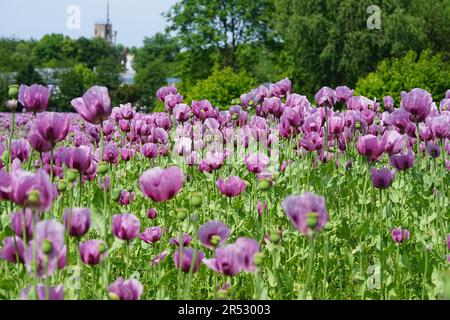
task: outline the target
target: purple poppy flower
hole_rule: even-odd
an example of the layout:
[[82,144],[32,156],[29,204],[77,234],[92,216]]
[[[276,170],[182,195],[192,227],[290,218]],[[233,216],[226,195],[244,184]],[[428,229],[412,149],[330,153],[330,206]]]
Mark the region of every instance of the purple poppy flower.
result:
[[219,221],[209,221],[200,227],[198,231],[199,241],[206,247],[212,249],[221,245],[226,242],[230,235],[230,230],[228,226]]
[[390,96],[386,96],[383,98],[383,102],[386,110],[390,113],[394,111],[394,99]]
[[211,104],[208,100],[201,100],[199,101],[192,101],[191,108],[193,113],[196,118],[202,121],[212,116],[214,111],[214,110]]
[[74,99],[71,103],[81,117],[85,120],[93,124],[98,124],[102,121],[106,120],[110,116],[112,112],[110,98],[108,93],[108,89],[105,87],[94,86],[89,89],[82,97]]
[[64,292],[63,285],[60,285],[56,287],[49,287],[48,293],[48,297],[47,294],[47,289],[46,285],[38,284],[37,289],[37,297],[38,298],[34,297],[34,287],[30,286],[26,288],[21,291],[20,299],[23,300],[30,300],[35,298],[38,300],[64,300]]
[[30,272],[34,272],[33,263],[34,265],[34,247],[36,247],[37,253],[37,261],[38,267],[37,269],[39,277],[43,277],[50,276],[56,268],[59,257],[64,248],[64,226],[55,220],[44,220],[36,224],[36,238],[31,241],[25,251],[24,256],[25,263],[29,271]]
[[[183,236],[183,247],[185,247],[189,245],[192,240],[192,238],[189,234],[183,233],[182,238]],[[179,246],[180,245],[179,241],[179,237],[177,236],[169,239],[169,243],[173,245]]]
[[225,157],[224,153],[216,151],[208,151],[206,154],[205,159],[205,163],[213,170],[219,170],[222,166],[224,162],[225,158]]
[[115,282],[110,285],[108,289],[109,295],[112,300],[140,300],[141,296],[143,292],[143,287],[141,283],[135,279],[131,279],[125,280],[120,276]]
[[140,221],[135,215],[131,214],[122,214],[118,215],[114,215],[112,218],[112,230],[114,235],[118,238],[122,240],[130,241],[134,239],[138,236],[140,229]]
[[318,232],[323,229],[328,220],[328,214],[325,203],[325,199],[323,197],[310,193],[305,193],[302,195],[292,195],[285,198],[282,203],[282,207],[297,230],[303,234],[307,235],[313,232]]
[[143,145],[141,149],[141,153],[147,158],[156,158],[158,154],[158,147],[156,144],[152,143],[147,143]]
[[243,237],[239,237],[235,242],[235,244],[240,250],[242,256],[243,262],[243,267],[246,271],[250,272],[254,272],[256,268],[255,264],[254,263],[254,257],[256,253],[258,253],[260,248],[258,243],[255,239]]
[[141,191],[148,197],[157,202],[166,201],[172,199],[180,190],[183,184],[184,179],[184,175],[182,171],[177,167],[174,166],[166,169],[162,169],[158,167],[153,168],[144,172],[139,179],[139,183]]
[[445,139],[450,137],[450,115],[439,115],[441,116],[434,117],[430,117],[429,120],[427,118],[427,123],[430,130],[434,138],[441,139]]
[[36,173],[32,173],[21,170],[14,171],[12,177],[12,196],[14,201],[17,205],[30,208],[40,212],[45,212],[49,210],[57,196],[57,192],[56,187],[52,184],[48,175],[44,170],[39,169]]
[[315,100],[318,106],[325,106],[332,107],[337,101],[337,97],[336,92],[332,89],[328,87],[325,86],[320,89],[315,95]]
[[450,249],[450,234],[448,234],[447,237],[447,247],[449,251]]
[[37,131],[33,131],[28,137],[28,141],[34,150],[35,150],[40,153],[44,153],[50,151],[51,149],[51,145],[49,141],[43,139],[43,138]]
[[67,247],[68,246],[64,245],[58,256],[57,261],[57,268],[60,270],[65,268],[67,264]]
[[[74,208],[72,209],[66,209],[64,216],[64,224],[70,235],[74,237],[81,237],[89,231],[91,223],[90,214],[90,208]],[[70,219],[70,224],[69,222]]]
[[147,228],[143,233],[142,232],[139,236],[140,239],[149,244],[158,242],[161,238],[162,234],[162,228],[158,226],[154,227]]
[[340,103],[345,103],[353,96],[354,90],[352,90],[346,86],[337,86],[335,90],[337,98],[337,101]]
[[191,113],[191,108],[186,104],[178,104],[174,107],[173,112],[173,113],[177,121],[181,122],[185,122],[188,120],[189,120]]
[[270,84],[269,89],[269,95],[272,96],[278,97],[282,97],[291,92],[291,86],[292,88],[291,81],[287,78],[281,80],[274,84]]
[[270,161],[270,160],[265,154],[261,153],[254,153],[249,155],[245,158],[245,160],[246,166],[248,171],[254,173],[260,173],[264,171],[267,167]]
[[79,147],[66,149],[64,158],[64,162],[68,168],[78,170],[82,174],[86,173],[90,167],[93,160],[93,154],[91,148],[86,146],[81,146]]
[[81,259],[84,264],[91,265],[97,265],[101,263],[107,256],[107,252],[105,243],[101,240],[89,240],[80,244],[79,248],[79,252]]
[[235,244],[231,244],[224,247],[217,248],[214,254],[216,256],[212,259],[204,259],[203,262],[207,267],[216,272],[218,272],[228,276],[233,276],[237,274],[243,270],[244,262],[244,257],[241,252],[241,248]]
[[129,192],[126,190],[122,190],[120,193],[119,200],[119,204],[123,206],[126,206],[133,202],[135,198],[135,193],[133,192]]
[[394,130],[389,130],[384,133],[381,141],[380,144],[384,146],[384,151],[391,155],[395,154],[399,152],[403,149],[405,143],[405,139],[403,135]]
[[0,200],[9,200],[9,201],[13,200],[12,195],[12,176],[7,172],[3,170],[0,170]]
[[166,95],[164,99],[165,111],[169,112],[173,110],[175,106],[183,102],[183,97],[182,95],[169,93],[170,94]]
[[370,135],[364,135],[366,136],[361,136],[358,140],[357,145],[357,149],[360,154],[367,157],[370,161],[374,161],[378,159],[382,154],[384,152],[384,148],[383,141],[379,141],[376,136]]
[[410,120],[418,123],[424,121],[430,112],[433,101],[431,94],[424,90],[419,88],[415,88],[409,92],[402,98],[401,103],[402,108],[410,114]]
[[342,117],[336,116],[332,116],[334,117],[329,118],[328,123],[328,131],[330,135],[335,135],[335,136],[339,135],[343,132],[344,126],[344,120]]
[[410,232],[408,229],[394,228],[391,232],[392,239],[397,243],[402,243],[410,239]]
[[262,216],[263,213],[267,210],[268,206],[268,204],[267,203],[263,203],[259,201],[258,202],[257,207],[258,215],[261,216]]
[[239,195],[246,190],[246,185],[244,181],[239,177],[235,176],[232,176],[228,178],[225,181],[219,178],[217,182],[217,185],[219,190],[222,194],[227,196],[230,197],[235,197]]
[[[177,250],[174,254],[174,262],[177,269],[181,269],[183,272],[188,273],[190,270],[192,264],[194,264],[193,269],[193,273],[197,272],[202,261],[204,257],[204,253],[201,251],[197,251],[197,257],[196,261],[193,261],[195,257],[195,250],[190,248],[183,247],[183,252],[182,257],[180,257],[180,249]],[[182,259],[181,264],[180,262],[180,258],[183,258]]]
[[440,156],[441,152],[441,150],[439,146],[433,142],[429,141],[431,142],[427,143],[426,148],[428,155],[429,155],[433,158],[437,158]]
[[152,208],[150,209],[149,209],[147,213],[147,217],[152,220],[156,218],[157,216],[157,212],[156,208]]
[[19,89],[18,99],[21,104],[30,112],[39,113],[44,111],[47,107],[49,99],[52,90],[50,87],[46,87],[36,84],[30,85],[32,86],[21,85]]
[[414,153],[410,150],[406,153],[401,153],[394,155],[393,154],[390,158],[390,162],[392,166],[398,170],[403,171],[408,169],[412,167],[414,163],[415,157]]
[[154,266],[155,266],[159,264],[164,261],[167,257],[169,253],[167,250],[165,250],[159,254],[155,255],[150,262],[151,265]]
[[49,142],[54,145],[54,144],[65,139],[69,131],[70,121],[70,117],[63,113],[46,112],[39,114],[36,118],[36,127],[37,131],[43,139]]
[[178,92],[176,87],[172,85],[168,86],[162,87],[157,91],[156,95],[159,100],[163,102],[165,101],[165,97],[172,93],[174,96]]
[[[118,162],[119,151],[115,143],[108,143],[104,148],[103,161],[105,161],[112,164],[117,164]],[[100,149],[98,149],[98,152],[100,152]]]
[[[5,237],[2,242],[2,248],[0,251],[0,258],[14,264],[19,262],[22,263],[24,262],[24,248],[22,239],[16,237],[14,243],[14,238],[12,237]],[[17,252],[16,249],[16,244],[17,246]],[[18,259],[20,261],[17,261],[17,257]]]
[[[15,213],[11,214],[10,219],[11,228],[15,234],[19,237],[23,239],[24,237],[23,231],[25,230],[25,236],[28,241],[32,238],[32,225],[33,213],[30,209],[26,208],[19,211]],[[35,219],[38,220],[39,216],[35,214]]]
[[381,189],[385,189],[389,187],[392,183],[395,177],[395,172],[390,170],[386,168],[383,168],[379,170],[372,168],[371,171],[371,177],[372,183],[375,188]]
[[13,162],[16,159],[23,163],[27,161],[29,159],[30,153],[30,145],[28,141],[22,138],[16,140],[12,140],[11,145],[11,158]]

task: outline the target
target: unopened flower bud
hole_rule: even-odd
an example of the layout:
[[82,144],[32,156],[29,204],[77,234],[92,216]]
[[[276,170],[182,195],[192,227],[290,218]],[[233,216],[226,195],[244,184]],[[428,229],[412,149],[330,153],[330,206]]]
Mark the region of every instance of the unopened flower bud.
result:
[[109,292],[109,296],[110,300],[120,300],[120,297],[116,294],[112,292]]
[[272,232],[271,230],[270,237],[270,241],[273,243],[277,244],[279,243],[281,239],[280,232],[277,230],[273,230]]
[[59,192],[63,192],[67,190],[67,181],[65,180],[59,180],[57,185],[57,189]]
[[99,174],[106,174],[104,173],[108,172],[109,167],[108,163],[104,162],[101,162],[98,164],[97,171]]
[[253,260],[255,265],[257,266],[261,266],[263,264],[264,260],[264,254],[262,252],[258,252],[254,255]]
[[133,188],[134,190],[133,186],[128,186],[127,188],[126,186],[126,191],[131,192],[129,193],[133,192]]
[[111,194],[111,199],[115,201],[117,201],[119,199],[121,192],[122,191],[118,189],[114,189]]
[[191,194],[190,201],[190,205],[194,207],[198,207],[201,206],[202,202],[202,194],[198,192],[194,192]]
[[98,245],[98,250],[100,254],[102,254],[106,252],[107,250],[107,248],[105,244],[101,242]]
[[67,177],[66,177],[68,182],[73,182],[78,178],[79,174],[78,170],[74,169],[71,169],[67,171]]
[[19,86],[16,84],[12,84],[14,85],[10,85],[8,91],[8,97],[12,99],[17,99],[19,91]]
[[186,209],[182,208],[177,211],[177,218],[180,220],[184,220],[187,216],[188,213]]
[[265,179],[259,181],[258,186],[259,189],[264,191],[269,189],[271,186],[271,184],[269,180]]
[[6,104],[6,108],[9,110],[15,110],[17,107],[17,100],[13,99],[9,99],[11,100],[7,100]]

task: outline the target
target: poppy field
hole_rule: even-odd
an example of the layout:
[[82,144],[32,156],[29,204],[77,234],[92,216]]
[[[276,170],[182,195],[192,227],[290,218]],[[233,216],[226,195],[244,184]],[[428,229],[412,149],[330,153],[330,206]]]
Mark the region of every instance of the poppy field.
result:
[[186,101],[174,86],[161,87],[156,94],[166,111],[147,114],[137,111],[130,103],[112,107],[107,87],[92,86],[82,97],[72,99],[73,113],[58,113],[46,111],[52,89],[38,85],[9,87],[8,112],[0,115],[0,299],[81,300],[243,299],[249,300],[342,299],[450,299],[450,191],[449,187],[450,153],[450,90],[436,102],[428,91],[418,88],[399,93],[399,104],[389,95],[379,101],[358,95],[347,87],[321,88],[310,102],[306,96],[292,92],[290,80],[284,79],[276,83],[260,86],[242,96],[226,110],[220,110],[207,100]]

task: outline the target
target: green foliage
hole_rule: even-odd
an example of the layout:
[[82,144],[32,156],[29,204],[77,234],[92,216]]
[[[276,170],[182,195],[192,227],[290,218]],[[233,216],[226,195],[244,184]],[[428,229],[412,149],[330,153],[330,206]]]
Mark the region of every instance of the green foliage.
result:
[[381,98],[386,95],[391,95],[396,101],[398,106],[400,99],[400,93],[403,89],[407,91],[416,88],[422,88],[428,90],[436,101],[443,98],[447,89],[450,88],[450,64],[444,61],[441,54],[437,54],[433,55],[430,49],[422,52],[419,57],[413,50],[409,52],[403,57],[384,60],[378,66],[375,72],[370,73],[365,77],[359,80],[356,87],[357,94],[365,95],[371,98],[374,97]]
[[[291,76],[295,86],[306,94],[313,94],[322,86],[327,85],[332,87],[343,84],[354,86],[357,79],[374,70],[380,60],[390,57],[401,57],[411,50],[418,52],[430,46],[437,48],[445,48],[445,46],[436,41],[430,33],[431,19],[427,6],[422,6],[423,0],[405,1],[384,0],[377,3],[381,10],[381,29],[369,30],[366,25],[368,17],[367,8],[375,3],[369,0],[355,2],[351,0],[276,0],[276,9],[273,19],[275,23],[275,27],[282,39],[289,56],[287,60],[281,59],[280,63],[288,63]],[[439,21],[444,25],[446,15],[448,18],[449,0],[436,1],[433,12],[448,12],[439,14]]]
[[117,89],[110,91],[110,95],[113,105],[118,105],[121,103],[131,103],[134,105],[139,102],[140,97],[139,92],[139,91],[136,85],[132,84],[130,85],[122,85],[117,88]]
[[42,79],[38,72],[35,69],[31,62],[28,62],[28,63],[20,68],[17,74],[16,79],[16,83],[21,84],[31,85],[36,83],[43,84]]
[[189,102],[192,100],[208,99],[212,104],[224,109],[231,105],[232,100],[240,97],[241,94],[248,91],[256,85],[255,80],[244,72],[243,71],[236,73],[229,67],[220,70],[216,68],[208,78],[204,80],[200,80],[192,87],[187,89],[187,92],[182,91],[187,95],[185,101]]

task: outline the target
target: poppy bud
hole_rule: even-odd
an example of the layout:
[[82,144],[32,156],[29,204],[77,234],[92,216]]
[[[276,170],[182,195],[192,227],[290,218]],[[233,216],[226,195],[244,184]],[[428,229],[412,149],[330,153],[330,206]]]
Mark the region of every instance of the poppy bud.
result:
[[100,174],[104,174],[108,171],[109,167],[108,163],[104,162],[100,162],[98,165],[97,172]]
[[179,209],[177,213],[177,218],[180,220],[184,220],[187,216],[187,210],[182,208],[183,209]]
[[120,297],[116,294],[112,292],[109,292],[109,296],[110,300],[120,300]]
[[102,242],[100,242],[98,246],[98,250],[100,254],[102,254],[106,252],[107,250],[107,249],[106,245]]
[[8,90],[8,94],[9,98],[13,99],[17,99],[17,98],[19,91],[19,86],[16,84],[12,85],[10,85]]
[[280,233],[278,230],[273,230],[272,232],[271,230],[270,237],[270,241],[273,243],[278,244],[280,241],[281,240]]
[[67,181],[65,180],[59,180],[57,185],[57,189],[59,192],[63,192],[67,190]]
[[250,188],[251,187],[251,183],[249,181],[245,180],[243,180],[246,185],[246,188]]
[[260,181],[259,182],[258,187],[259,189],[264,191],[269,189],[271,185],[269,181],[270,180],[264,179]]
[[43,253],[47,255],[51,253],[52,251],[52,245],[51,241],[44,239],[46,240],[43,240],[41,248]]
[[133,192],[133,188],[134,190],[133,186],[128,186],[127,188],[126,186],[126,191],[131,192],[129,193]]
[[253,260],[255,265],[257,266],[261,266],[263,264],[264,260],[264,254],[262,252],[258,252],[254,255]]
[[191,194],[190,201],[191,206],[196,207],[197,207],[201,206],[202,202],[202,194],[198,192],[194,192]]
[[71,169],[67,171],[67,177],[66,177],[68,182],[72,182],[76,180],[79,175],[79,172],[75,169]]
[[375,124],[378,125],[380,124],[380,119],[377,117],[375,120]]

